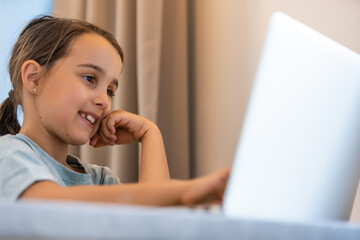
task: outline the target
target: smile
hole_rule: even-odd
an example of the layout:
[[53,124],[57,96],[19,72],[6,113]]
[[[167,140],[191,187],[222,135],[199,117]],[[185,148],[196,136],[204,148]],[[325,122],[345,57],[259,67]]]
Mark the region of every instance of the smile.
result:
[[96,120],[93,116],[80,112],[80,116],[86,119],[92,124],[94,124]]

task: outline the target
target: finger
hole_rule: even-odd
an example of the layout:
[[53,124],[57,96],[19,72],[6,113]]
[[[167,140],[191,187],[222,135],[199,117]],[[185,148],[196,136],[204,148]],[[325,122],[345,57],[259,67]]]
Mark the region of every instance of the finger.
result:
[[100,137],[97,132],[90,140],[89,145],[91,146],[95,146],[97,142]]
[[120,123],[122,119],[121,116],[117,115],[112,115],[112,116],[108,118],[106,124],[105,124],[109,131],[112,135],[115,135],[116,131],[116,125]]
[[101,131],[99,132],[100,138],[101,139],[97,142],[100,143],[101,141],[102,146],[109,145],[113,146],[114,144],[114,140],[111,139],[104,135],[103,131]]
[[226,168],[219,171],[214,174],[213,175],[217,182],[218,195],[220,199],[223,199],[226,189],[226,188],[229,178],[231,170],[231,168]]
[[102,146],[106,146],[107,144],[104,143],[101,139],[100,135],[99,134],[95,134],[97,135],[94,135],[91,139],[89,143],[89,145],[95,148],[102,147]]
[[105,144],[101,139],[98,141],[97,142],[93,147],[96,148],[106,146],[110,145],[109,144]]
[[114,128],[115,127],[110,125],[110,128],[108,122],[111,121],[111,118],[110,118],[106,117],[108,118],[103,119],[101,123],[100,130],[100,135],[104,141],[109,141],[113,142],[116,141],[116,137],[115,134],[112,133],[112,128]]

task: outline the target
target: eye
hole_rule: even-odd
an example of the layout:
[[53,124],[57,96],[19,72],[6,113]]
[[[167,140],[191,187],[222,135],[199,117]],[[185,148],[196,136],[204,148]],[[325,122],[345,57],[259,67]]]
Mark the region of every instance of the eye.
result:
[[93,84],[95,81],[95,77],[90,75],[85,75],[87,76],[83,76],[84,79],[88,81],[88,82]]
[[107,92],[108,96],[112,97],[111,98],[115,96],[115,92],[111,89],[107,89]]

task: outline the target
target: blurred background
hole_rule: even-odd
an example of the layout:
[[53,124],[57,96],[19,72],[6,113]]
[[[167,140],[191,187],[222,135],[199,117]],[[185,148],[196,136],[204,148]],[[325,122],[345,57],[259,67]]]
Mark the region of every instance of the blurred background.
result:
[[[0,0],[0,32],[0,62],[1,84],[0,95],[1,101],[6,97],[11,87],[8,75],[7,66],[12,46],[27,21],[41,14],[52,14],[59,17],[67,17],[85,20],[100,26],[114,34],[125,52],[125,67],[120,78],[120,86],[114,101],[114,108],[125,110],[140,114],[156,122],[163,133],[171,175],[175,178],[185,179],[205,175],[232,164],[255,74],[270,17],[274,11],[280,10],[356,52],[360,54],[360,0],[101,0]],[[94,150],[87,146],[71,147],[71,153],[80,156],[83,160],[111,167],[124,183],[136,181],[138,176],[139,145],[119,146]]]

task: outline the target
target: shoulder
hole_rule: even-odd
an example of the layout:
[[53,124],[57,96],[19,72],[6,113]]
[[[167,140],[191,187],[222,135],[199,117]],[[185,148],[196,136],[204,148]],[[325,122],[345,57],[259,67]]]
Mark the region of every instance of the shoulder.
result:
[[44,164],[44,158],[43,150],[30,139],[23,135],[6,135],[0,137],[0,165],[3,167],[0,169],[0,173],[4,169],[4,165],[5,166],[13,168],[19,167],[24,168],[31,170],[39,167],[42,168],[47,169],[46,164]]
[[24,146],[28,145],[26,142],[26,138],[23,138],[22,135],[12,135],[8,134],[0,137],[0,148],[2,148],[5,150],[9,147],[15,147],[19,145]]
[[37,181],[44,180],[56,181],[55,177],[51,174],[45,164],[41,160],[40,153],[36,149],[36,147],[31,145],[31,140],[26,139],[26,137],[6,135],[1,137],[0,138],[0,200],[6,200],[15,201],[25,189],[26,189],[32,184]]
[[0,160],[5,157],[9,156],[13,156],[18,154],[25,155],[31,155],[35,154],[35,152],[26,138],[25,138],[20,135],[12,135],[8,134],[10,135],[5,135],[0,137]]

